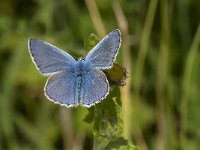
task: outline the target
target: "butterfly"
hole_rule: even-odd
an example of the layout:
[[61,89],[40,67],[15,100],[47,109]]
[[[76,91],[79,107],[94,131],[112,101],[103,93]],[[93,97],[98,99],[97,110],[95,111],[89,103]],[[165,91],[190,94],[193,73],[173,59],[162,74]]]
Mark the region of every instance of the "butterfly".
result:
[[41,73],[43,75],[49,76],[45,85],[44,90],[45,94],[47,98],[55,103],[68,107],[75,107],[77,106],[90,107],[97,103],[101,102],[109,93],[110,86],[107,78],[103,71],[111,68],[116,58],[119,49],[121,44],[121,34],[119,29],[116,29],[105,36],[87,55],[85,59],[81,58],[76,60],[68,53],[54,46],[47,42],[34,38],[30,38],[28,42],[29,51],[33,62]]

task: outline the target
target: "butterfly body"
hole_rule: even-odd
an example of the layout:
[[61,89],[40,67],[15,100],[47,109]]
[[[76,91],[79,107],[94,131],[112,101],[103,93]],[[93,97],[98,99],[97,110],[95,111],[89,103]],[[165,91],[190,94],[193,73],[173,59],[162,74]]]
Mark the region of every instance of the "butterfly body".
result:
[[76,63],[73,69],[74,71],[74,78],[76,78],[75,85],[76,95],[75,98],[76,96],[75,100],[76,98],[78,103],[77,104],[77,105],[82,103],[83,99],[82,101],[83,97],[83,88],[85,76],[88,74],[91,69],[91,67],[87,66],[85,61],[83,59],[79,59]]
[[31,38],[29,41],[29,48],[33,61],[40,72],[45,75],[49,76],[44,89],[46,97],[54,102],[68,107],[82,105],[80,106],[89,107],[99,102],[107,96],[109,92],[109,84],[106,76],[102,70],[111,68],[117,54],[120,44],[120,30],[115,30],[109,34],[98,44],[89,52],[85,59],[80,59],[76,61],[72,56],[67,53],[48,43],[37,39]]

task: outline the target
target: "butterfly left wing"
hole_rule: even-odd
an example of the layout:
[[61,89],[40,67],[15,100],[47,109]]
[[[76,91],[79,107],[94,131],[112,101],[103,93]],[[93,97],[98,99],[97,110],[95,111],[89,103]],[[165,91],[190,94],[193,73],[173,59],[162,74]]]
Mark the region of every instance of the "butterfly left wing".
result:
[[44,41],[38,40],[40,39],[30,38],[28,43],[29,47],[29,51],[31,55],[32,59],[36,66],[39,71],[44,75],[46,75],[64,70],[69,67],[73,66],[76,61],[72,56],[58,48]]
[[109,91],[109,84],[107,79],[104,73],[99,69],[92,68],[91,70],[84,75],[83,80],[83,91],[82,102],[81,100],[80,105],[87,107],[89,107],[95,104],[100,102],[102,99],[106,97]]
[[75,87],[76,79],[74,75],[71,71],[71,69],[67,69],[65,72],[61,72],[51,75],[48,79],[45,86],[44,90],[46,95],[48,99],[54,102],[67,107],[78,106],[78,101],[75,99],[76,91]]
[[111,68],[114,61],[118,52],[119,46],[120,48],[121,40],[121,34],[119,29],[117,29],[111,32],[107,35],[91,50],[86,57],[85,61],[92,67],[98,68],[101,69],[107,69]]

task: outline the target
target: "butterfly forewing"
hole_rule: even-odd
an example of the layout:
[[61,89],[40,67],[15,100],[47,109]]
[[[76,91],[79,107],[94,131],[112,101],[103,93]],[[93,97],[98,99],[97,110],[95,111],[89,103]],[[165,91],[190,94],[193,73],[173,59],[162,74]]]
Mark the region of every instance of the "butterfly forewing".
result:
[[41,71],[42,74],[48,74],[64,70],[68,67],[73,65],[76,62],[74,58],[67,53],[52,45],[48,43],[34,38],[30,38],[29,41],[29,50],[34,62],[35,63],[37,68]]
[[88,54],[85,60],[86,60],[87,63],[93,67],[102,69],[106,69],[111,68],[119,49],[121,41],[121,37],[120,30],[117,29],[110,33],[101,40]]

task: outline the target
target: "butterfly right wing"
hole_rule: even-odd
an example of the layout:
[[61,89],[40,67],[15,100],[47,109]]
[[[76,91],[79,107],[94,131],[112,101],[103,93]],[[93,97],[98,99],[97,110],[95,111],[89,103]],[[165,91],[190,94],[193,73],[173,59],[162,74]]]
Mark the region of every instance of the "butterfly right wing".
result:
[[104,74],[102,70],[94,68],[91,69],[91,70],[84,75],[83,90],[83,94],[82,98],[81,105],[85,107],[90,107],[97,103],[101,102],[101,100],[102,100],[108,95],[109,91],[109,84],[105,74]]
[[48,99],[56,103],[67,107],[78,106],[78,102],[75,98],[76,92],[75,94],[76,90],[75,88],[76,79],[71,69],[66,69],[65,72],[61,72],[51,75],[48,79],[46,83],[44,91],[45,91],[45,95],[46,95]]
[[56,47],[44,41],[38,40],[40,39],[30,38],[28,43],[29,47],[29,51],[31,55],[33,61],[39,71],[44,75],[49,75],[49,74],[65,70],[65,68],[67,68],[71,66],[73,66],[76,61],[72,56]]
[[120,46],[121,44],[121,33],[119,29],[116,29],[108,34],[92,49],[88,54],[85,59],[85,60],[91,67],[96,68],[102,69],[102,70],[111,68],[116,57]]

